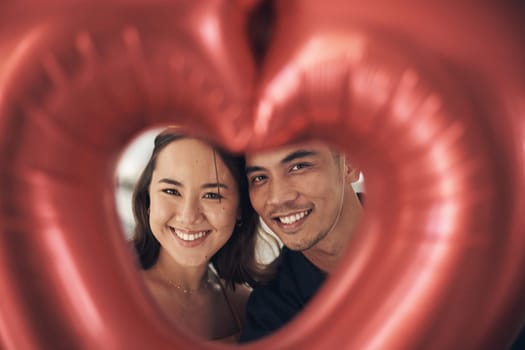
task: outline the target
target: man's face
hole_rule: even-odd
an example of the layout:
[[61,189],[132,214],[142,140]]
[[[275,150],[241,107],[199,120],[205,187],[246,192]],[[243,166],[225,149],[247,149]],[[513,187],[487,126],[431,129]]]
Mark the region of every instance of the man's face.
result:
[[250,197],[253,207],[266,223],[280,238],[287,247],[293,250],[303,251],[312,247],[329,233],[338,217],[341,209],[344,186],[344,168],[342,159],[338,156],[326,145],[316,140],[302,143],[290,145],[274,150],[246,155],[246,169],[250,190]]

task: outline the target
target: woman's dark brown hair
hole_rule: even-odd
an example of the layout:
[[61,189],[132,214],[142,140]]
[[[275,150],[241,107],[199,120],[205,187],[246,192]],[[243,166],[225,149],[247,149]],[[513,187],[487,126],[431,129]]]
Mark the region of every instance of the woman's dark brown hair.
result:
[[[234,288],[235,283],[247,283],[251,285],[255,285],[257,277],[258,266],[255,260],[255,240],[257,220],[257,216],[249,201],[248,186],[244,171],[245,165],[243,157],[232,155],[215,146],[214,151],[218,154],[232,175],[238,186],[239,192],[239,203],[241,211],[241,219],[236,225],[231,237],[223,247],[212,257],[211,261],[221,278]],[[168,144],[187,137],[173,128],[167,128],[155,138],[152,154],[135,187],[133,195],[133,209],[136,225],[132,241],[140,262],[141,267],[146,270],[153,266],[157,261],[160,249],[160,244],[154,236],[149,225],[149,215],[148,211],[150,204],[149,188],[158,155]]]

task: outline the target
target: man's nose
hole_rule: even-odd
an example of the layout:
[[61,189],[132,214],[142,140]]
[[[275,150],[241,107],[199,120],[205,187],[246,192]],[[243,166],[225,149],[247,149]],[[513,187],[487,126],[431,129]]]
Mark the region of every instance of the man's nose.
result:
[[298,197],[298,193],[296,189],[287,181],[282,179],[276,180],[275,179],[270,183],[269,190],[269,194],[267,202],[268,205],[278,206],[294,201]]

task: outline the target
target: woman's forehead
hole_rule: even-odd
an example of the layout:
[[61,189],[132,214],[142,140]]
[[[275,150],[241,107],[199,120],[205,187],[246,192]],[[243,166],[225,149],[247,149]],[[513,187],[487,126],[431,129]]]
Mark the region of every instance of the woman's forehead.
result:
[[192,177],[196,179],[203,179],[216,180],[217,174],[221,181],[233,180],[229,170],[219,154],[212,146],[198,139],[185,138],[172,142],[159,152],[154,172],[158,174],[162,173]]

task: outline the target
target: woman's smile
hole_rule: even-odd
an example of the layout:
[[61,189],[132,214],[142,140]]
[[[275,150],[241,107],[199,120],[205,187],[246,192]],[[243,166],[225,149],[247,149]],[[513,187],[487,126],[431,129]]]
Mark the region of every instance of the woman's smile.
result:
[[[174,236],[185,243],[190,243],[192,247],[198,245],[205,240],[206,237],[210,234],[212,230],[190,230],[180,229],[169,226],[170,231],[174,234]],[[189,246],[187,245],[185,244],[185,246]]]

